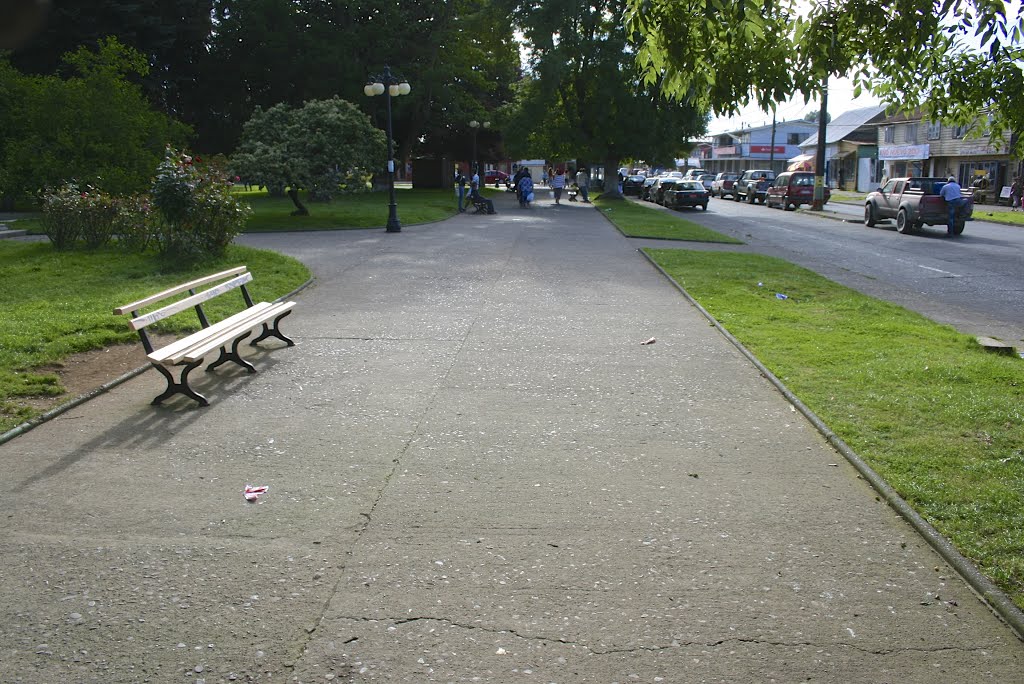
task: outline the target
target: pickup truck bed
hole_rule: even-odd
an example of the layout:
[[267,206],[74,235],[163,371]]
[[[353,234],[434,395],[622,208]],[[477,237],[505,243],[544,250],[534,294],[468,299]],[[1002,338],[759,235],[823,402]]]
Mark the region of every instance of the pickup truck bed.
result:
[[[948,207],[946,201],[938,194],[946,182],[946,178],[916,177],[890,179],[883,187],[869,194],[865,200],[865,214],[864,223],[869,226],[873,226],[879,221],[895,219],[898,232],[903,233],[915,232],[925,225],[948,225]],[[970,220],[973,213],[973,200],[970,189],[966,189],[961,192],[967,201],[958,212],[954,232],[959,235],[963,230],[965,221]]]

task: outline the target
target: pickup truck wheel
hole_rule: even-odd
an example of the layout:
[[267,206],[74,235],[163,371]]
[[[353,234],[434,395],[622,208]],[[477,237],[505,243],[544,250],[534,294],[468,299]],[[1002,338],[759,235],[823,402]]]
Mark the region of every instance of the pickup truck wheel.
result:
[[864,220],[864,224],[869,227],[873,227],[877,224],[877,219],[875,215],[874,206],[869,203],[865,205]]
[[965,220],[957,220],[954,224],[954,235],[958,235],[962,234],[965,227]]
[[795,209],[795,207],[788,196],[784,196],[782,202],[781,208],[785,211],[791,211]]
[[909,218],[905,209],[899,209],[896,220],[896,227],[898,232],[902,234],[907,234],[913,232],[914,226],[909,220]]

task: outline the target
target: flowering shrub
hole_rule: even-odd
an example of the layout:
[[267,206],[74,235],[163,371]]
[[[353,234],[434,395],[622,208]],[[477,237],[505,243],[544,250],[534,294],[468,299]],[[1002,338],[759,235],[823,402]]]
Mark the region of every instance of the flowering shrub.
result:
[[218,164],[203,164],[201,160],[168,148],[164,161],[159,166],[149,195],[138,195],[116,198],[89,186],[80,187],[73,182],[45,191],[43,198],[43,227],[57,250],[71,249],[79,242],[90,248],[104,246],[116,235],[118,247],[131,251],[142,251],[154,247],[163,255],[179,260],[196,260],[211,256],[222,256],[231,242],[241,231],[251,212],[250,208],[236,199],[230,192],[234,179],[228,177]]
[[153,236],[158,250],[163,254],[175,258],[193,259],[223,255],[228,245],[241,231],[251,211],[248,206],[238,201],[230,192],[234,181],[217,165],[203,163],[201,159],[168,147],[163,162],[159,165],[150,192],[154,214],[155,231]]
[[118,211],[117,203],[112,197],[90,186],[79,187],[75,182],[69,182],[58,188],[45,190],[43,197],[43,214],[42,223],[47,236],[56,249],[63,250],[73,248],[80,239],[87,248],[98,248],[109,242],[114,232],[114,224]]
[[143,252],[154,243],[153,231],[154,225],[152,204],[148,195],[132,195],[127,197],[119,198],[117,202],[118,211],[114,221],[114,232],[117,237],[117,246],[127,251]]

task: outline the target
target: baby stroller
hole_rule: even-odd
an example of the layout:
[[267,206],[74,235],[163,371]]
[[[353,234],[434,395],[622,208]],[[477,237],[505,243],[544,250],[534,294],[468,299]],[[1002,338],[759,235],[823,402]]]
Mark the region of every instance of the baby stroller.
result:
[[521,207],[527,208],[534,199],[534,184],[530,175],[527,173],[520,179],[517,192],[519,203]]

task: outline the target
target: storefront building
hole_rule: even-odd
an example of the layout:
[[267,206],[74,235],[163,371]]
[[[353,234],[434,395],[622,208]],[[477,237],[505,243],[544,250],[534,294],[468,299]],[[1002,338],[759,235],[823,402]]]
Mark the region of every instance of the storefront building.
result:
[[800,152],[800,143],[817,130],[817,123],[801,119],[800,120],[776,122],[775,124],[758,127],[747,127],[713,136],[709,157],[704,162],[705,168],[711,173],[728,172],[740,173],[749,169],[770,169],[780,173],[785,169],[789,159]]
[[884,175],[888,178],[909,176],[956,177],[961,186],[977,188],[975,195],[982,203],[998,197],[1002,188],[1010,185],[1013,175],[1020,173],[1020,164],[1012,152],[1011,136],[1007,134],[993,142],[984,134],[986,121],[982,119],[971,126],[952,126],[924,121],[919,112],[909,114],[898,114],[886,118],[878,130],[879,159],[884,165]]

